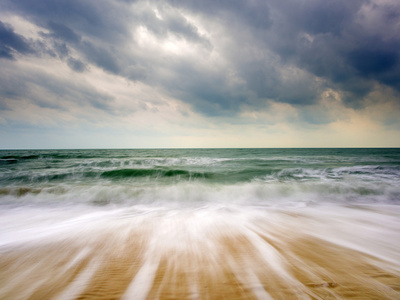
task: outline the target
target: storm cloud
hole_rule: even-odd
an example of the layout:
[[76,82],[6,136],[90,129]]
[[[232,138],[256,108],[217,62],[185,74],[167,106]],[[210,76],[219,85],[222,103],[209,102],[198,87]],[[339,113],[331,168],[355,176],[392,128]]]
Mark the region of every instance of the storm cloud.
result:
[[34,51],[30,45],[28,40],[22,36],[18,34],[16,34],[11,26],[0,21],[0,58],[15,59],[15,53],[26,54],[30,54],[34,52]]
[[[195,113],[210,118],[237,118],[252,111],[269,110],[275,102],[283,107],[292,107],[298,111],[294,119],[302,123],[317,124],[329,123],[339,119],[342,115],[323,117],[328,102],[337,107],[338,100],[345,109],[366,110],[373,102],[381,101],[398,108],[400,100],[400,4],[393,0],[362,0],[346,1],[302,0],[276,1],[194,1],[188,0],[152,1],[97,1],[5,0],[0,3],[0,60],[15,64],[29,57],[36,57],[45,66],[46,61],[64,65],[80,76],[89,76],[98,70],[119,78],[133,85],[140,84],[154,88],[157,92],[181,102]],[[69,109],[67,105],[36,97],[29,98],[29,94],[46,96],[63,98],[65,91],[62,82],[68,87],[75,86],[65,77],[55,85],[41,83],[36,79],[48,76],[45,67],[29,71],[20,64],[18,72],[11,76],[5,73],[7,68],[0,70],[2,106],[9,107],[10,101],[23,98],[38,104],[53,103],[55,108]],[[118,96],[106,91],[99,92],[94,80],[87,80],[73,94],[70,89],[64,101],[71,102],[74,97],[81,106],[91,106],[112,115],[140,110],[139,100],[132,99],[132,104],[117,108]],[[36,76],[27,76],[31,72],[44,72]],[[16,86],[24,87],[19,91],[15,91]],[[24,28],[17,20],[24,20]]]

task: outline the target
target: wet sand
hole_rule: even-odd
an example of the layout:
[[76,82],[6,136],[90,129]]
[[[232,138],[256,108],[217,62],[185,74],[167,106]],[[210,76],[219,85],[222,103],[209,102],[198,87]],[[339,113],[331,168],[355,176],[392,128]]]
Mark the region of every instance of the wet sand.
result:
[[249,299],[400,299],[400,271],[389,261],[317,236],[300,224],[314,224],[308,216],[289,214],[280,219],[267,221],[259,216],[253,219],[228,218],[223,214],[213,214],[199,217],[198,214],[156,215],[114,220],[103,223],[64,229],[68,234],[56,234],[2,247],[0,254],[0,299]]

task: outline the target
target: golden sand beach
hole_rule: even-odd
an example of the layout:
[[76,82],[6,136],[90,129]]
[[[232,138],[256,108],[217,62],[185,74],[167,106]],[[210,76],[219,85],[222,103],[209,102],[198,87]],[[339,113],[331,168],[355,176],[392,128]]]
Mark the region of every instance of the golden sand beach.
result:
[[217,215],[205,218],[185,213],[176,215],[141,217],[133,222],[129,219],[119,220],[118,225],[82,228],[69,236],[54,236],[24,243],[17,247],[4,248],[0,254],[0,299],[7,299],[301,299],[400,299],[400,274],[388,261],[315,236],[300,226],[296,228],[290,224],[302,224],[304,216],[293,214],[284,215],[287,223],[271,222],[259,219],[250,220],[238,225],[238,220],[230,221]]

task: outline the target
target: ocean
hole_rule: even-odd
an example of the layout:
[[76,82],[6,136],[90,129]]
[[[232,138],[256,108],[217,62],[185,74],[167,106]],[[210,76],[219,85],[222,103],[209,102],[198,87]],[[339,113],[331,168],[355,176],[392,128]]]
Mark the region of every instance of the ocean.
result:
[[400,299],[400,149],[286,149],[107,149],[85,150],[0,150],[0,299],[322,299]]

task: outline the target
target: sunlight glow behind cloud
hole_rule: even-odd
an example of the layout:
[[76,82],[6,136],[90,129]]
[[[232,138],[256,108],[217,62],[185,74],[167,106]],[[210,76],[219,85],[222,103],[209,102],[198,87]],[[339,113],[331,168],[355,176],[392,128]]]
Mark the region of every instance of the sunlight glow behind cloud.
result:
[[328,2],[320,0],[253,2],[231,1],[212,2],[180,1],[51,1],[5,0],[0,5],[0,148],[171,147],[305,147],[400,146],[400,39],[397,33],[400,28],[400,5],[395,1],[344,1]]

